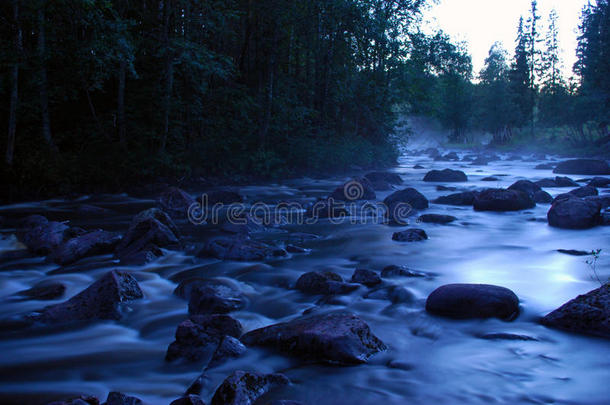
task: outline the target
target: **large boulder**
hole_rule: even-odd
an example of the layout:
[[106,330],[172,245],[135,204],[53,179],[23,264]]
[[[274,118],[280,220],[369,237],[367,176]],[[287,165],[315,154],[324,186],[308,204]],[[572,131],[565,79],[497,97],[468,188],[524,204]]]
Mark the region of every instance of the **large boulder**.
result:
[[413,242],[427,240],[428,236],[424,230],[415,228],[411,228],[404,231],[399,232],[395,232],[392,237],[392,240],[400,242]]
[[559,174],[568,174],[591,175],[606,175],[610,174],[610,167],[606,161],[593,159],[574,159],[559,163],[556,167],[553,172]]
[[38,312],[30,314],[29,318],[34,321],[46,324],[69,323],[67,322],[100,320],[102,319],[117,320],[122,317],[124,304],[143,297],[142,291],[134,277],[128,273],[113,270],[107,273],[100,279],[92,284],[87,288],[65,302],[47,307]]
[[546,326],[583,334],[598,336],[610,339],[610,284],[605,284],[599,288],[577,297],[558,308],[541,319],[541,323]]
[[302,292],[308,294],[321,294],[325,295],[348,294],[359,287],[355,284],[345,283],[340,275],[333,272],[307,272],[300,276],[296,283],[295,287]]
[[285,250],[264,242],[252,240],[248,238],[238,237],[233,238],[220,238],[214,239],[208,242],[199,253],[199,256],[208,257],[213,257],[222,260],[249,261],[260,261],[276,257],[282,257],[288,255]]
[[62,222],[48,221],[45,217],[38,215],[32,215],[23,220],[17,234],[20,241],[32,252],[36,254],[46,255],[50,253],[63,243],[65,239],[71,236],[71,228]]
[[345,183],[341,186],[335,189],[329,197],[336,201],[344,201],[346,202],[364,200],[375,200],[376,196],[375,190],[372,183],[366,177],[357,177]]
[[550,178],[543,179],[535,182],[538,186],[543,187],[579,187],[578,183],[568,177],[556,176],[554,179]]
[[242,309],[247,306],[247,299],[239,290],[230,284],[219,281],[203,281],[193,286],[190,291],[189,302],[188,306],[189,314],[217,314],[226,313]]
[[256,403],[257,399],[269,391],[275,388],[287,385],[290,383],[289,379],[282,374],[263,374],[255,372],[238,371],[233,372],[229,377],[228,376],[217,389],[211,401],[211,405],[251,405]]
[[371,332],[369,327],[364,321],[354,314],[342,312],[335,312],[301,317],[294,320],[269,326],[246,333],[240,340],[248,346],[260,346],[269,347],[285,353],[303,358],[307,361],[319,361],[340,364],[358,364],[366,362],[371,356],[386,349],[386,345],[374,335]]
[[117,392],[110,392],[107,397],[106,402],[102,405],[145,405],[139,398],[133,396],[129,396],[123,393]]
[[536,203],[534,201],[527,193],[517,190],[495,189],[486,189],[476,196],[473,206],[476,211],[496,211],[500,212],[507,211],[517,211],[535,207]]
[[548,222],[550,226],[567,229],[587,229],[595,226],[600,223],[600,214],[601,208],[598,202],[583,199],[572,196],[556,199],[547,214]]
[[528,180],[520,180],[508,187],[508,190],[516,190],[521,191],[527,194],[537,203],[550,203],[553,199],[551,195],[543,191],[540,186]]
[[433,170],[427,173],[422,181],[429,182],[465,182],[469,180],[466,175],[463,171],[448,169],[442,170]]
[[122,262],[130,264],[143,264],[155,259],[163,254],[160,248],[180,248],[180,235],[177,228],[169,216],[160,209],[153,208],[141,212],[133,218],[128,230],[123,237],[116,249],[116,255]]
[[83,258],[100,254],[108,254],[112,253],[121,241],[121,234],[114,232],[110,232],[102,230],[94,230],[67,240],[58,246],[52,252],[49,258],[58,264],[65,265],[73,263]]
[[449,284],[440,287],[433,291],[426,300],[426,311],[432,314],[447,317],[459,319],[476,318],[489,318],[494,317],[506,320],[514,319],[519,314],[519,299],[512,291],[506,288],[492,285],[480,284]]
[[387,217],[392,222],[400,224],[405,224],[408,217],[415,214],[416,210],[424,209],[428,208],[429,203],[426,197],[414,188],[406,188],[406,189],[394,192],[384,199],[383,203],[387,211]]
[[161,195],[159,199],[159,204],[161,208],[170,213],[180,214],[185,217],[189,209],[197,201],[192,196],[181,189],[176,187],[168,187]]
[[610,178],[599,177],[595,177],[589,181],[588,186],[599,188],[605,188],[610,186]]
[[580,187],[570,191],[569,194],[582,198],[592,196],[596,196],[599,194],[597,189],[594,187],[590,186],[586,186]]
[[229,336],[235,338],[239,338],[243,332],[241,323],[229,316],[216,314],[217,315],[193,315],[188,319],[180,323],[176,330],[175,337],[175,341],[170,344],[165,357],[166,361],[174,361],[178,359],[182,359],[188,362],[198,362],[211,359],[214,352],[225,336]]
[[432,202],[434,203],[444,205],[467,206],[473,206],[475,199],[479,192],[469,191],[461,192],[439,197]]
[[382,281],[378,273],[372,270],[366,269],[356,269],[353,274],[351,278],[351,282],[365,285],[369,287],[376,285],[381,283]]

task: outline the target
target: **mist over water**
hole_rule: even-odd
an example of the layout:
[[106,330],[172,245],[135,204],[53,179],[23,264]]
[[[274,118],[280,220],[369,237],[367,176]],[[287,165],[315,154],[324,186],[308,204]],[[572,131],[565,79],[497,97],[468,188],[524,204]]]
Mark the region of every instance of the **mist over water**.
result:
[[[179,281],[192,277],[225,278],[237,283],[250,302],[246,309],[230,314],[242,323],[245,331],[294,318],[307,310],[346,309],[361,316],[389,349],[363,365],[348,367],[314,365],[261,349],[249,348],[244,356],[206,372],[202,396],[207,402],[223,379],[235,369],[285,373],[293,384],[268,393],[260,403],[273,399],[295,399],[307,404],[397,404],[514,403],[605,404],[610,396],[610,344],[605,340],[560,332],[538,325],[538,319],[572,298],[599,287],[585,258],[561,254],[556,249],[603,250],[596,270],[602,280],[610,277],[610,261],[605,250],[610,241],[610,226],[576,231],[551,228],[546,223],[547,204],[539,204],[533,209],[510,213],[475,212],[472,208],[431,204],[425,213],[454,215],[458,220],[448,225],[415,223],[410,224],[426,231],[430,240],[414,243],[392,242],[392,233],[405,228],[380,224],[332,224],[326,219],[312,225],[286,225],[284,231],[314,233],[321,238],[298,243],[312,252],[262,263],[246,263],[197,258],[185,252],[173,252],[146,266],[121,266],[108,255],[86,259],[62,268],[39,257],[0,262],[0,312],[5,317],[33,311],[51,303],[60,302],[82,290],[113,268],[133,273],[146,297],[129,305],[133,310],[123,320],[0,335],[0,402],[10,404],[43,403],[82,392],[104,398],[110,390],[133,394],[150,404],[166,404],[179,397],[202,370],[199,364],[176,365],[164,362],[167,346],[174,340],[175,327],[188,316],[186,302],[172,293]],[[428,170],[448,168],[463,170],[470,177],[468,183],[446,184],[464,190],[508,186],[520,179],[536,180],[554,176],[550,170],[533,170],[536,165],[547,161],[495,161],[486,166],[474,166],[464,162],[436,162],[424,155],[403,154],[393,171],[401,175],[405,187],[414,187],[431,200],[452,192],[436,190],[438,184],[421,181]],[[426,296],[440,285],[456,282],[494,284],[512,289],[520,298],[521,314],[515,321],[485,320],[454,321],[431,316],[424,311]],[[154,198],[140,200],[123,194],[17,204],[0,208],[0,215],[12,216],[38,213],[88,229],[125,230],[134,214],[155,204]],[[332,270],[348,280],[357,267],[379,270],[390,264],[403,265],[432,275],[428,277],[383,279],[386,285],[403,285],[415,298],[409,303],[391,304],[388,300],[365,298],[369,289],[363,286],[349,295],[326,298],[306,295],[292,288],[299,275],[313,270]],[[316,179],[304,178],[239,188],[248,202],[311,201],[327,195],[347,178]],[[68,287],[64,298],[50,302],[17,300],[13,294],[44,280],[60,281]],[[202,242],[208,229],[180,222],[187,243]],[[479,336],[497,331],[529,336],[535,340],[483,340]],[[78,215],[74,209],[83,203],[113,210],[105,215]],[[19,248],[11,229],[2,229],[0,252]],[[482,177],[497,176],[498,182],[481,182]],[[393,191],[377,192],[379,202]],[[567,189],[544,189],[554,196]],[[281,234],[262,236],[271,240]],[[425,169],[411,168],[418,163]]]

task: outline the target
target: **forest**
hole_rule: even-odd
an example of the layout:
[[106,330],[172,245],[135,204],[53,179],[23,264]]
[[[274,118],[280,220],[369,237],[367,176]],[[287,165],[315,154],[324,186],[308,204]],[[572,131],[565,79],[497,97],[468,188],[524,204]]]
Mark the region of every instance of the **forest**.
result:
[[357,165],[363,167],[382,166],[395,161],[399,139],[395,134],[397,118],[414,114],[433,117],[450,131],[450,142],[465,143],[476,130],[493,133],[493,144],[509,144],[524,133],[531,144],[544,130],[561,139],[568,148],[590,144],[607,137],[610,96],[609,78],[610,26],[607,0],[598,1],[583,8],[574,76],[569,82],[562,77],[557,36],[557,14],[551,13],[543,29],[535,0],[515,27],[515,48],[509,52],[494,44],[482,72],[474,72],[466,44],[454,43],[441,31],[425,35],[420,28],[425,0],[337,0],[295,1],[209,0],[146,0],[135,2],[101,0],[13,1],[1,2],[1,28],[0,125],[8,131],[0,142],[4,155],[1,175],[10,195],[38,193],[42,196],[95,187],[114,190],[142,180],[198,174],[233,178],[282,176],[311,172],[331,172]]

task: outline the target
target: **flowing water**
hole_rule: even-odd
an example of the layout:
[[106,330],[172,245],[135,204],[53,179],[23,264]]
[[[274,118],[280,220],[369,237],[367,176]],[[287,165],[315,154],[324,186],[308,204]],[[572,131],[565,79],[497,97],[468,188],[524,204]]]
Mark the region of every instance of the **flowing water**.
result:
[[[172,293],[179,281],[193,276],[234,279],[251,302],[246,309],[232,314],[249,330],[292,318],[313,307],[348,310],[360,315],[389,347],[366,364],[352,367],[317,365],[251,347],[244,356],[207,372],[202,397],[209,402],[217,385],[235,369],[285,373],[293,384],[267,394],[264,399],[293,399],[309,404],[455,404],[520,403],[601,404],[610,402],[610,342],[548,329],[538,324],[538,318],[580,294],[600,286],[585,258],[561,254],[556,249],[588,250],[609,247],[610,226],[578,231],[550,228],[545,221],[548,205],[540,204],[532,210],[510,213],[473,212],[472,207],[455,207],[432,204],[426,212],[453,215],[459,219],[450,225],[415,224],[427,232],[430,240],[414,243],[396,243],[390,238],[399,228],[381,224],[334,224],[325,219],[310,225],[286,225],[283,231],[314,233],[321,238],[300,243],[311,252],[261,263],[247,263],[198,258],[183,252],[173,252],[146,266],[120,266],[110,255],[88,258],[66,268],[46,262],[44,258],[24,258],[0,263],[0,313],[5,317],[32,311],[75,295],[110,269],[133,272],[146,297],[129,305],[133,310],[121,321],[96,322],[84,327],[64,327],[0,335],[0,404],[46,403],[50,399],[85,393],[104,398],[111,389],[135,395],[150,404],[167,404],[178,397],[201,372],[201,364],[167,364],[163,357],[179,323],[187,317],[187,303]],[[512,289],[521,299],[521,314],[513,323],[496,320],[453,321],[428,315],[424,309],[426,296],[438,286],[452,282],[497,284]],[[125,231],[133,214],[156,204],[154,199],[136,199],[125,195],[86,196],[75,200],[51,200],[0,207],[0,214],[9,217],[38,213],[82,227]],[[388,300],[363,298],[368,289],[362,286],[350,295],[327,299],[303,294],[291,288],[302,273],[314,270],[333,270],[348,280],[356,267],[379,270],[392,263],[434,274],[430,277],[385,279],[384,283],[402,285],[416,297],[412,303],[391,304]],[[429,157],[404,154],[394,171],[402,176],[405,186],[415,187],[430,200],[452,192],[436,191],[436,184],[421,181],[427,170],[449,167],[467,172],[469,182],[451,185],[463,189],[507,186],[519,179],[535,180],[554,176],[550,170],[533,170],[540,161],[495,161],[486,166],[473,166],[465,162],[433,162]],[[346,178],[316,179],[306,178],[240,188],[248,202],[311,201],[330,192]],[[50,302],[17,300],[14,294],[44,280],[60,281],[68,287],[64,298]],[[478,336],[492,332],[507,332],[530,336],[536,341],[484,340]],[[189,242],[200,242],[209,230],[182,222],[182,231]],[[2,229],[0,251],[19,249],[13,229]],[[604,250],[595,268],[601,280],[610,277],[610,258]],[[76,208],[84,203],[111,210],[102,214],[79,214]],[[481,182],[483,176],[502,175],[497,182]],[[567,189],[545,189],[554,196]],[[377,200],[382,200],[389,192],[377,192]],[[281,231],[267,238],[282,237]],[[426,169],[411,169],[417,163]]]

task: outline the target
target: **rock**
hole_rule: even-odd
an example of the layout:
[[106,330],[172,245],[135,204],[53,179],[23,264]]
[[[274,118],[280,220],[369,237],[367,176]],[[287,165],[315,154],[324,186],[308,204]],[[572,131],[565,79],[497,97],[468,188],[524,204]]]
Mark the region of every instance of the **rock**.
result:
[[83,395],[78,397],[60,401],[54,401],[47,404],[48,405],[99,405],[100,403],[97,397]]
[[118,392],[110,392],[104,405],[143,405],[143,402],[139,398],[131,396]]
[[189,314],[215,314],[226,313],[242,309],[247,306],[247,300],[243,294],[237,289],[229,284],[218,281],[206,281],[192,287],[189,300],[188,308]]
[[537,341],[538,339],[525,335],[509,333],[499,332],[497,333],[488,333],[478,336],[482,339],[489,340],[501,340],[522,341]]
[[423,169],[425,168],[421,165],[417,164],[413,166],[413,169],[420,170],[418,169]]
[[177,187],[168,187],[162,194],[159,200],[159,204],[161,208],[167,211],[185,216],[192,205],[196,203],[196,200],[190,195],[183,190]]
[[410,303],[414,302],[416,298],[413,294],[402,286],[393,285],[391,286],[383,287],[372,291],[367,294],[363,297],[367,299],[388,300],[393,304]]
[[288,400],[275,400],[271,402],[270,401],[269,405],[306,405],[303,403],[298,401]]
[[591,254],[591,252],[590,251],[586,251],[567,249],[558,249],[557,251],[564,254],[575,256],[586,256]]
[[599,188],[605,188],[610,186],[610,178],[599,177],[595,177],[589,181],[588,186]]
[[144,264],[155,259],[163,254],[160,248],[180,248],[180,238],[179,233],[175,225],[169,216],[164,212],[156,208],[152,208],[141,212],[134,217],[127,232],[126,232],[116,250],[116,255],[122,262],[130,264]]
[[433,170],[427,173],[422,181],[429,182],[464,182],[469,181],[465,173],[461,171],[449,169],[440,170]]
[[43,282],[37,284],[31,288],[26,290],[21,291],[16,294],[27,297],[31,299],[38,300],[52,300],[60,298],[64,295],[66,288],[64,284],[57,282],[47,282],[43,281]]
[[432,201],[437,204],[447,205],[464,206],[472,206],[478,193],[479,192],[468,191],[462,192],[440,197]]
[[73,263],[83,258],[96,255],[105,254],[109,254],[113,252],[122,239],[120,234],[115,232],[110,232],[102,230],[94,230],[67,240],[54,249],[49,257],[53,261],[61,265],[65,265]]
[[378,182],[383,182],[391,184],[398,185],[403,183],[402,179],[399,174],[388,172],[373,172],[365,175],[364,177],[374,184]]
[[541,323],[546,326],[560,329],[572,332],[602,337],[607,339],[610,338],[610,284],[605,284],[599,288],[579,296],[542,318]]
[[482,181],[491,182],[495,181],[499,181],[499,178],[493,176],[490,176],[486,177],[480,180]]
[[235,371],[228,377],[223,382],[216,391],[211,402],[212,405],[253,405],[257,399],[266,393],[275,388],[287,385],[290,383],[289,379],[282,374],[263,374],[255,372]]
[[559,174],[568,174],[591,175],[606,175],[610,174],[610,167],[606,161],[591,159],[574,159],[559,163],[553,172]]
[[356,283],[365,285],[369,287],[376,285],[381,283],[382,281],[378,274],[375,271],[366,269],[356,269],[353,274],[351,280],[352,283]]
[[595,188],[590,186],[583,186],[570,191],[569,194],[582,198],[590,196],[597,196],[599,191]]
[[173,361],[179,359],[183,359],[189,362],[196,362],[205,360],[211,356],[225,336],[229,336],[235,338],[239,338],[242,333],[242,326],[240,322],[227,315],[193,315],[188,319],[180,323],[176,330],[175,337],[175,341],[170,344],[167,351],[165,361]]
[[418,271],[407,268],[409,267],[393,265],[389,265],[382,269],[381,274],[381,278],[400,277],[428,277],[428,274]]
[[200,396],[192,394],[189,394],[175,400],[170,403],[170,405],[205,405],[205,403],[201,398]]
[[199,253],[200,256],[214,257],[221,260],[250,261],[260,261],[275,257],[282,257],[288,255],[285,250],[269,244],[244,238],[218,238],[207,243]]
[[568,177],[566,177],[556,176],[555,179],[556,187],[578,187],[579,185],[578,183]]
[[458,189],[455,187],[453,187],[441,185],[437,185],[436,188],[437,191],[455,191]]
[[221,227],[221,230],[230,233],[242,235],[248,235],[254,233],[259,233],[264,232],[268,229],[263,225],[263,219],[261,219],[249,214],[244,214],[246,215],[236,216],[230,221],[225,222]]
[[77,321],[87,321],[107,319],[116,321],[122,317],[124,304],[143,297],[142,291],[134,277],[128,273],[113,270],[107,273],[100,279],[92,284],[87,288],[65,302],[47,307],[40,311],[29,315],[31,320],[47,324],[65,323]]
[[598,225],[600,221],[600,207],[598,203],[581,199],[573,196],[555,200],[547,214],[547,219],[550,226],[559,228],[570,229],[587,229]]
[[383,203],[387,210],[387,217],[392,222],[400,224],[405,224],[408,217],[415,214],[415,210],[428,208],[429,203],[426,197],[414,188],[406,188],[406,189],[394,192],[384,199]]
[[294,254],[300,254],[307,253],[311,250],[303,248],[293,245],[289,244],[285,246],[285,250],[289,253]]
[[610,195],[599,195],[595,196],[588,196],[584,198],[585,201],[589,201],[598,204],[600,207],[600,209],[606,209],[606,214],[608,214],[608,209],[610,206]]
[[346,208],[344,203],[341,202],[337,202],[333,199],[323,199],[318,201],[306,210],[306,217],[309,218],[321,219],[328,218],[344,218],[350,216],[349,212]]
[[341,364],[358,364],[366,362],[371,356],[386,349],[386,345],[371,333],[369,326],[356,315],[344,312],[337,312],[333,313],[320,314],[301,317],[294,320],[269,326],[246,333],[240,340],[248,346],[260,346],[269,347],[288,354],[301,357],[308,361],[318,361]]
[[457,218],[449,215],[430,214],[426,214],[419,217],[418,221],[425,223],[447,224],[457,220]]
[[555,164],[553,163],[542,163],[544,164],[539,164],[536,166],[535,167],[536,170],[552,170],[555,168]]
[[486,189],[476,196],[473,206],[476,211],[497,211],[501,212],[506,211],[517,211],[532,208],[536,205],[533,199],[526,193],[517,190],[495,189]]
[[487,318],[494,317],[506,320],[512,320],[519,314],[519,299],[512,291],[506,288],[492,285],[480,284],[449,284],[440,287],[433,291],[429,296],[426,302],[426,311],[432,314],[447,317],[459,319],[474,318]]
[[519,180],[507,188],[510,190],[514,190],[521,191],[527,194],[537,203],[550,203],[553,199],[550,194],[543,191],[540,186],[530,181],[526,180]]
[[359,177],[351,180],[334,190],[332,194],[328,197],[336,201],[342,201],[346,202],[364,200],[375,200],[376,196],[373,184],[367,179],[363,177]]
[[32,252],[36,254],[45,255],[50,253],[63,243],[66,238],[70,237],[70,228],[64,223],[52,221],[48,221],[45,217],[38,215],[33,215],[22,221],[21,226],[17,233],[18,239]]
[[424,230],[415,228],[411,228],[404,231],[394,233],[391,240],[402,242],[410,242],[423,241],[429,238]]
[[307,272],[300,276],[296,283],[296,289],[308,294],[322,294],[327,295],[344,294],[348,294],[358,288],[357,285],[345,283],[339,274],[331,272]]
[[237,358],[241,356],[247,349],[239,340],[234,337],[228,335],[223,337],[223,338],[214,352],[210,361],[207,368],[211,368],[216,367],[222,364],[231,359]]
[[224,188],[226,189],[209,190],[202,194],[202,201],[209,206],[204,208],[209,208],[217,204],[221,204],[225,205],[237,203],[240,203],[244,201],[243,197],[235,190]]
[[429,155],[429,157],[433,158],[437,157],[441,155],[439,150],[436,148],[435,148],[432,147],[427,149],[423,152],[428,155]]

